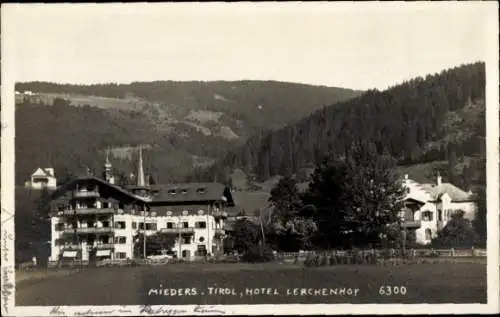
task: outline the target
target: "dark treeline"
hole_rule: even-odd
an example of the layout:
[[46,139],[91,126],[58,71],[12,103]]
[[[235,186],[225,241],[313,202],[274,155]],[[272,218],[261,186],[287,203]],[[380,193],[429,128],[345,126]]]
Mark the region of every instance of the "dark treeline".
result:
[[[447,125],[449,113],[461,113],[468,106],[480,104],[484,108],[485,84],[485,65],[481,62],[465,65],[422,78],[416,78],[383,91],[371,90],[358,97],[326,107],[303,119],[296,124],[286,126],[276,132],[257,135],[248,140],[246,144],[235,151],[229,153],[210,168],[197,170],[190,179],[206,180],[227,177],[227,170],[238,167],[256,175],[259,179],[264,180],[276,175],[285,175],[297,172],[300,168],[313,166],[325,153],[343,154],[353,142],[363,140],[374,144],[379,154],[385,153],[393,156],[401,165],[452,159],[457,156],[473,156],[485,152],[485,134],[484,109],[482,109],[482,117],[468,126],[461,125],[453,136],[449,134],[453,132]],[[459,118],[459,124],[466,119]]]

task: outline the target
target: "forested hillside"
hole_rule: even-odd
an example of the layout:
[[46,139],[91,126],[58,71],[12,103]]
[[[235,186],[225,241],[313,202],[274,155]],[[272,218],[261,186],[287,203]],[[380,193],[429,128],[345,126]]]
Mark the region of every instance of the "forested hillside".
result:
[[209,169],[199,169],[191,178],[208,180],[217,177],[227,177],[227,173],[234,168],[241,168],[247,173],[255,174],[259,180],[265,180],[275,175],[282,175],[299,172],[301,168],[310,167],[327,152],[343,155],[352,142],[362,140],[374,143],[379,153],[388,153],[398,160],[398,164],[407,165],[446,160],[459,160],[463,157],[479,156],[485,152],[485,107],[484,103],[485,89],[485,64],[480,62],[473,64],[465,65],[421,78],[416,78],[383,91],[371,90],[358,97],[323,108],[295,124],[291,124],[273,133],[265,133],[252,137],[242,146],[228,154]]
[[[42,97],[50,95],[70,100],[73,105],[86,104],[93,106],[119,108],[123,110],[138,110],[144,112],[157,122],[162,122],[171,128],[182,129],[189,126],[207,134],[224,134],[224,130],[231,130],[236,137],[246,138],[259,129],[272,130],[279,128],[288,123],[299,119],[326,105],[358,96],[360,92],[342,88],[307,85],[274,81],[194,82],[157,81],[153,82],[135,82],[130,84],[68,85],[40,82],[16,83],[17,92],[30,91]],[[91,96],[100,98],[87,98]]]
[[104,159],[104,150],[110,146],[114,155],[113,164],[122,178],[134,169],[132,150],[139,144],[145,145],[145,167],[156,181],[164,182],[181,180],[193,171],[193,167],[206,165],[225,154],[227,150],[244,142],[248,137],[261,131],[271,131],[311,113],[327,104],[359,95],[359,92],[346,89],[277,82],[249,81],[234,82],[150,82],[122,85],[110,84],[81,86],[37,82],[16,84],[16,184],[21,185],[38,166],[54,166],[58,178],[62,181],[73,174],[85,171],[88,166],[99,173]]

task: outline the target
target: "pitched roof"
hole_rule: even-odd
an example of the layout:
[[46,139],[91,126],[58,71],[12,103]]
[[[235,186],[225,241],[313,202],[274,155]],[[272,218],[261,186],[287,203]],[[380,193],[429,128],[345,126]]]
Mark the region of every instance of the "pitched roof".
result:
[[52,168],[37,168],[33,174],[31,175],[34,176],[40,176],[53,177],[54,175],[54,169]]
[[90,180],[95,181],[105,186],[107,186],[133,198],[143,202],[150,202],[150,200],[140,196],[138,196],[126,190],[119,186],[110,183],[100,178],[93,176],[83,176],[77,178],[70,182],[61,186],[53,193],[52,197],[56,197],[66,190],[66,188],[77,182],[82,181],[88,181]]
[[432,198],[436,200],[440,199],[442,195],[446,193],[450,197],[452,201],[457,202],[469,201],[473,200],[474,196],[470,193],[468,193],[454,185],[450,183],[441,183],[440,185],[428,184],[429,183],[420,185],[423,189],[430,194]]
[[229,205],[235,205],[230,190],[225,185],[218,183],[178,183],[176,184],[165,184],[151,185],[151,189],[153,193],[153,202],[181,202],[214,201],[220,201],[224,196]]

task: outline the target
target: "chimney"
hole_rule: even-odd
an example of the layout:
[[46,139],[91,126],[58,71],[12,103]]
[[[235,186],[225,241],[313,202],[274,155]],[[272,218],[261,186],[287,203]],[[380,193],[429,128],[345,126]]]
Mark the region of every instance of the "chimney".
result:
[[404,177],[405,180],[408,180],[408,174],[405,174]]

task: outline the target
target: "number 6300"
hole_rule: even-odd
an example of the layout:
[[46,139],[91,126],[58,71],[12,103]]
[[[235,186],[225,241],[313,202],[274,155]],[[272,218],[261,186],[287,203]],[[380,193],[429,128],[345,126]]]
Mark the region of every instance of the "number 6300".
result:
[[395,295],[404,295],[408,292],[407,291],[406,287],[402,286],[381,286],[379,290],[379,294],[382,295],[388,296]]

